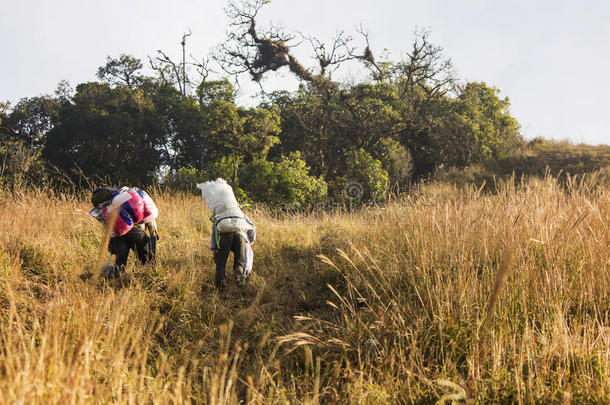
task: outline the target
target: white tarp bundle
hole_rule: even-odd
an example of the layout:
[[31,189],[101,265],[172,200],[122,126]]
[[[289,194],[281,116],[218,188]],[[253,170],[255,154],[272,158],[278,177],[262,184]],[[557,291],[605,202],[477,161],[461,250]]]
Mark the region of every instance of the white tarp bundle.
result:
[[219,233],[232,232],[246,232],[253,227],[246,221],[245,216],[238,204],[231,187],[224,179],[219,178],[213,181],[197,184],[197,188],[201,190],[203,199],[212,213],[213,220],[217,225],[217,229]]
[[233,208],[239,208],[231,186],[227,184],[225,180],[221,178],[219,178],[214,181],[210,181],[203,183],[197,184],[197,188],[201,189],[202,196],[211,212],[215,216],[222,213],[225,210]]

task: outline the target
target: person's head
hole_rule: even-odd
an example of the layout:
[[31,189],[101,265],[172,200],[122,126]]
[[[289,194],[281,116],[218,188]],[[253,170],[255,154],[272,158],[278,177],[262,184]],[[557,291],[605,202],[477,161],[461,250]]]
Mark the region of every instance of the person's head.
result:
[[95,208],[96,207],[97,207],[111,200],[112,200],[112,193],[113,193],[111,189],[103,187],[104,188],[99,188],[93,191],[91,198],[91,202]]

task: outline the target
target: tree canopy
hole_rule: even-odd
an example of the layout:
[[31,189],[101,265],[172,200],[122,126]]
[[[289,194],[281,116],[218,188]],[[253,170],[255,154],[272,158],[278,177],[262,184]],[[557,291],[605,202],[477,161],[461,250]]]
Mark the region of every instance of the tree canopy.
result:
[[[0,105],[1,178],[4,185],[54,183],[58,176],[78,184],[83,177],[98,183],[145,185],[156,183],[182,188],[190,182],[223,175],[247,200],[306,206],[329,199],[344,199],[347,185],[358,183],[361,202],[381,199],[390,190],[404,189],[415,179],[431,174],[438,166],[461,167],[506,155],[523,143],[518,122],[511,116],[509,99],[500,97],[500,90],[483,82],[460,83],[449,58],[445,57],[441,48],[431,43],[427,32],[418,32],[401,61],[376,56],[369,45],[368,34],[359,28],[356,38],[341,32],[329,42],[257,24],[258,11],[269,1],[257,0],[250,2],[230,2],[228,10],[233,30],[212,56],[196,61],[174,62],[162,52],[149,60],[153,74],[145,75],[142,60],[125,54],[110,58],[96,71],[99,81],[78,84],[74,92],[62,81],[55,95],[21,99],[15,106]],[[264,93],[256,105],[245,107],[236,103],[235,76],[244,73],[257,82],[283,68],[302,82],[298,90]],[[333,73],[345,63],[356,63],[368,73],[368,79],[357,82],[335,80]],[[316,66],[305,66],[293,55],[296,44],[309,44]],[[215,61],[227,76],[211,79],[209,61]],[[199,79],[187,76],[187,63],[197,68]],[[181,41],[184,50],[188,33]]]

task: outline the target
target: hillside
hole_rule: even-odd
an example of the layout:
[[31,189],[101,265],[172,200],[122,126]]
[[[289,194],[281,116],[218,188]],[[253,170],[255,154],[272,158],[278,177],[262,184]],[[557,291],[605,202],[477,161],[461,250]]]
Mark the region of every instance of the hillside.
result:
[[518,181],[523,177],[535,177],[542,178],[549,174],[557,177],[563,185],[568,177],[580,178],[584,175],[597,177],[597,181],[610,186],[610,145],[597,145],[575,144],[537,138],[527,143],[525,147],[506,156],[479,164],[469,166],[462,169],[451,168],[438,170],[435,177],[437,180],[450,182],[456,184],[471,184],[480,186],[485,182],[487,188],[493,188],[496,179],[506,179],[512,177]]
[[253,278],[244,290],[229,282],[228,292],[219,294],[213,290],[213,261],[208,247],[210,224],[199,197],[164,194],[155,196],[160,209],[160,259],[155,267],[135,266],[132,255],[126,278],[109,282],[99,279],[95,263],[102,228],[88,214],[86,199],[44,192],[0,195],[0,339],[0,403],[236,403],[239,399],[249,403],[428,403],[443,399],[471,399],[486,403],[541,402],[610,402],[610,329],[606,326],[610,305],[610,189],[585,181],[561,185],[549,177],[518,184],[498,181],[496,194],[481,194],[476,187],[459,188],[445,184],[425,185],[382,208],[365,208],[354,213],[319,213],[278,217],[261,210],[249,213],[258,226]]
[[557,175],[561,172],[568,173],[574,175],[589,173],[610,167],[610,145],[601,145],[595,146],[583,144],[572,144],[568,142],[561,142],[546,140],[538,138],[529,143],[526,152],[522,155],[521,159],[517,158],[514,160],[507,159],[499,161],[499,166],[503,168],[504,172],[515,171],[519,176],[521,173],[543,175],[548,168],[552,174]]

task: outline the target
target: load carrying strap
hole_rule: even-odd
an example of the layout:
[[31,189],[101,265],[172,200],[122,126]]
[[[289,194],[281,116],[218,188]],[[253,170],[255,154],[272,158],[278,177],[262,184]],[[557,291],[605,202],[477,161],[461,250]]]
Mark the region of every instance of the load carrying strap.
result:
[[[212,217],[214,218],[222,214],[227,211],[235,208],[239,208],[239,205],[234,206],[228,207],[227,207],[222,211],[216,214],[213,214]],[[227,218],[229,218],[228,216]],[[224,219],[223,217],[222,219]]]
[[225,217],[220,219],[214,222],[217,226],[219,222],[226,219],[230,219],[235,218],[240,219],[244,219],[244,217],[240,216],[227,216],[229,217]]
[[219,247],[220,245],[219,235],[218,228],[218,223],[223,220],[226,219],[236,218],[239,219],[244,219],[243,217],[237,216],[228,216],[230,217],[225,217],[218,220],[214,222],[215,227],[214,228],[214,234],[213,236],[216,242],[216,246]]

